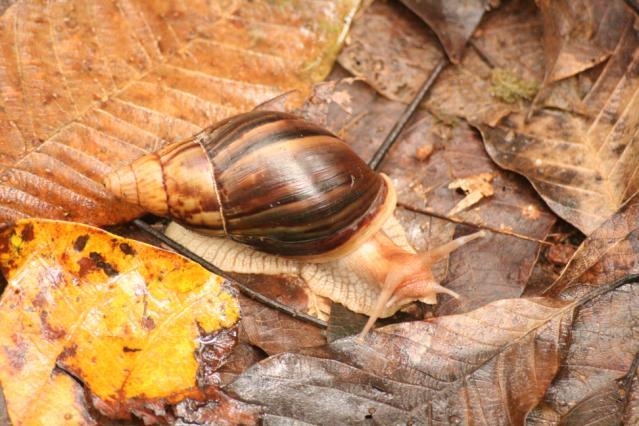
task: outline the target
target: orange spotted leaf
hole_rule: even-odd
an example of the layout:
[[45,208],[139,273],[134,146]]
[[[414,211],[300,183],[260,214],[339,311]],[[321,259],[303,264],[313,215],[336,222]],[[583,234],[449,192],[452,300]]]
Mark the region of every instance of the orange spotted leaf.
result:
[[77,387],[61,385],[52,373],[56,366],[78,378],[91,393],[98,409],[108,416],[126,418],[130,410],[148,404],[174,403],[186,397],[199,397],[198,370],[201,366],[196,355],[205,340],[217,342],[213,368],[220,367],[235,342],[239,308],[236,298],[221,279],[182,257],[138,242],[124,239],[92,227],[73,223],[44,220],[24,220],[0,232],[0,267],[8,283],[0,302],[0,380],[13,424],[31,423],[48,415],[47,422],[63,422],[65,413],[76,417],[84,413],[71,407],[51,408],[46,396],[56,392],[67,395],[50,401],[59,405],[61,401],[76,401],[69,392],[77,392]]

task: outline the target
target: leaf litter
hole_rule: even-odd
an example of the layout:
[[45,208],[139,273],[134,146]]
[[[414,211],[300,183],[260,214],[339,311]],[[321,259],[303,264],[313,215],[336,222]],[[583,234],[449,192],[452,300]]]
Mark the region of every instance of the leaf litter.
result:
[[[586,0],[577,3],[514,1],[455,1],[449,12],[441,13],[439,2],[423,1],[432,32],[402,6],[392,2],[375,2],[359,14],[338,61],[370,86],[358,80],[317,86],[300,113],[335,131],[364,158],[369,158],[435,64],[446,54],[455,64],[445,68],[419,112],[381,166],[396,183],[400,200],[399,217],[413,246],[424,251],[436,238],[445,241],[480,227],[490,232],[488,238],[453,255],[437,267],[445,285],[463,295],[460,301],[444,297],[433,309],[411,305],[362,343],[347,335],[358,330],[352,312],[332,306],[327,344],[320,330],[241,298],[242,309],[251,316],[240,323],[239,344],[226,352],[224,365],[211,367],[201,379],[210,391],[199,398],[185,398],[166,418],[157,404],[119,407],[151,422],[171,420],[191,423],[318,422],[405,422],[567,424],[636,422],[639,409],[637,389],[637,289],[632,277],[637,273],[636,202],[634,175],[634,58],[636,48],[629,11],[623,3]],[[306,52],[311,78],[285,77],[277,82],[246,73],[247,84],[225,99],[240,99],[239,108],[250,108],[286,90],[297,89],[297,98],[269,101],[266,107],[297,108],[313,82],[325,76],[338,49],[342,26],[323,23],[310,31],[324,37],[317,51],[304,44],[273,42],[272,28],[289,18],[299,4],[259,2],[235,9],[228,21],[212,21],[199,27],[205,40],[218,37],[240,49],[275,55]],[[157,73],[116,97],[98,93],[103,109],[117,117],[127,117],[147,133],[122,125],[106,127],[102,119],[84,122],[123,141],[140,139],[142,150],[150,150],[173,138],[185,136],[219,116],[230,115],[203,102],[175,103],[176,71],[162,66]],[[73,418],[90,424],[92,414],[74,397],[88,392],[70,377],[63,362],[54,364],[49,385],[61,389],[38,402],[40,408],[59,401]],[[293,275],[268,277],[256,275],[250,280],[303,311],[327,309]],[[151,21],[152,31],[163,34],[162,20],[170,16],[177,35],[160,43],[160,55],[180,52],[174,40],[187,40],[194,16],[173,10]],[[588,235],[576,251],[549,236],[556,218],[547,206]],[[565,268],[555,282],[529,283],[533,268],[549,260]],[[83,145],[66,133],[43,153],[68,162],[69,148],[82,149]],[[89,266],[106,277],[118,277],[120,270],[108,257],[92,255]],[[0,207],[6,217],[37,214],[38,208],[27,201],[26,209],[12,201]],[[565,153],[544,149],[544,144],[573,144],[577,141],[586,147]],[[157,114],[127,114],[126,103],[139,104]],[[74,163],[75,170],[98,179],[97,167]],[[219,87],[197,86],[198,94],[210,94],[219,105]],[[592,155],[587,144],[601,137],[607,141],[600,153]],[[51,187],[52,200],[64,207],[65,193]],[[58,181],[69,189],[76,176],[61,174]],[[528,178],[535,190],[521,178],[496,166],[491,160]],[[175,60],[188,69],[197,66],[176,53]],[[88,217],[82,203],[68,217]],[[19,152],[21,138],[13,137],[8,152]],[[351,76],[337,66],[330,78],[338,79]],[[19,102],[38,92],[29,87],[19,94]],[[270,67],[242,56],[246,64],[256,63],[268,75]],[[277,71],[284,77],[301,62],[292,59],[293,66]],[[115,215],[129,218],[139,213],[129,208]],[[256,94],[263,83],[277,88]],[[613,200],[605,206],[596,202],[597,196]],[[234,56],[222,48],[218,53],[232,61]],[[55,106],[70,98],[50,97]],[[43,419],[57,411],[39,409]],[[467,123],[482,129],[483,140]],[[469,194],[480,200],[463,205]],[[119,153],[116,141],[106,145]],[[71,93],[78,93],[73,75]],[[454,182],[462,194],[447,186]],[[131,152],[117,160],[127,162]],[[56,31],[59,41],[67,35]]]

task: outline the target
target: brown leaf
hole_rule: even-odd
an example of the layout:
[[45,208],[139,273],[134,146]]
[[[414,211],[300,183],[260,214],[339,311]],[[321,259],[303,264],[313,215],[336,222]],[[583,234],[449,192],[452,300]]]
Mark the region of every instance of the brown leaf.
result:
[[[326,341],[321,329],[317,327],[265,306],[260,303],[244,297],[240,297],[240,304],[243,315],[241,322],[241,339],[271,355],[283,352],[295,352],[301,349],[325,345]],[[306,287],[301,279],[290,276],[271,276],[263,275],[251,276],[243,275],[243,282],[263,294],[271,298],[303,312],[313,311],[311,298],[319,298],[319,296],[313,296],[304,289]]]
[[580,307],[575,318],[571,332],[571,342],[558,373],[539,407],[529,415],[528,424],[600,424],[620,424],[627,402],[630,384],[636,379],[637,357],[639,353],[639,342],[635,325],[639,319],[639,285],[628,284],[615,291],[607,293],[595,300]]
[[[399,6],[392,4],[376,3],[365,11],[353,25],[353,30],[349,38],[351,48],[346,48],[339,58],[340,64],[357,76],[362,77],[381,93],[390,99],[408,102],[430,74],[439,61],[440,56],[436,52],[434,39],[426,30],[415,25],[414,19]],[[473,120],[495,124],[510,112],[519,109],[517,105],[506,103],[491,95],[492,81],[492,69],[474,50],[467,50],[460,63],[446,68],[438,78],[424,104],[439,117],[458,116]],[[371,31],[369,27],[387,30],[392,28],[394,32],[400,32],[402,38],[382,37],[378,31]]]
[[481,54],[493,68],[508,70],[524,80],[542,82],[544,75],[544,54],[542,42],[543,28],[540,13],[532,0],[512,0],[506,2],[497,9],[489,12],[485,15],[471,41],[471,46]]
[[373,2],[354,22],[345,46],[338,58],[339,63],[355,75],[364,76],[367,82],[379,92],[391,99],[407,103],[411,101],[422,83],[433,70],[443,55],[438,43],[433,34],[409,11],[395,3],[385,2]]
[[[583,305],[579,310],[573,326],[571,344],[557,376],[546,394],[544,401],[530,416],[529,424],[545,424],[549,421],[570,424],[582,424],[587,421],[596,424],[612,424],[620,421],[629,398],[630,387],[636,380],[637,355],[639,351],[639,345],[633,325],[637,320],[636,298],[638,293],[636,284],[602,296],[600,303]],[[586,292],[595,291],[609,282],[639,273],[639,200],[636,196],[628,205],[607,221],[581,244],[557,281],[546,290],[546,294],[567,299],[574,299]]]
[[569,77],[594,66],[607,59],[615,48],[627,26],[634,20],[633,14],[622,1],[594,0],[535,0],[542,13],[544,28],[545,72],[544,85]]
[[239,342],[233,349],[227,358],[225,363],[217,372],[219,375],[220,381],[220,385],[224,386],[232,382],[243,372],[248,368],[267,357],[266,356],[263,351],[247,343]]
[[574,305],[537,297],[529,300],[515,299],[499,301],[465,314],[435,318],[428,321],[397,324],[379,329],[362,344],[355,338],[342,339],[331,344],[326,352],[306,355],[296,354],[281,354],[261,362],[244,373],[228,388],[243,400],[263,405],[269,414],[312,423],[349,424],[371,420],[377,424],[416,423],[490,424],[503,423],[521,424],[527,412],[537,404],[558,367],[559,354],[565,343]]
[[304,90],[327,74],[342,40],[344,31],[358,4],[357,0],[319,2],[308,0],[296,0],[276,3],[266,0],[229,2],[190,2],[186,5],[133,1],[122,5],[110,2],[91,3],[71,0],[42,5],[24,1],[12,5],[0,19],[0,91],[2,95],[0,113],[0,222],[27,216],[62,218],[102,225],[127,220],[139,214],[139,210],[114,200],[102,187],[101,180],[105,173],[169,142],[187,137],[203,127],[231,114],[244,111],[288,89]]
[[460,62],[465,45],[479,23],[484,13],[491,4],[491,0],[400,0],[429,25],[437,35],[453,64]]
[[620,45],[608,62],[584,101],[589,108],[598,112],[592,119],[564,111],[548,110],[541,111],[527,124],[520,115],[512,115],[498,127],[481,126],[487,150],[493,159],[504,168],[516,171],[526,176],[551,208],[559,215],[588,235],[613,214],[639,189],[639,174],[636,167],[639,153],[636,131],[639,127],[639,110],[636,106],[639,89],[638,65],[635,53],[638,45],[636,34],[631,25],[627,25]]
[[639,273],[639,196],[635,196],[625,207],[604,223],[581,244],[566,266],[558,279],[545,291],[548,295],[557,296],[564,292],[570,291],[574,286],[587,286],[596,287],[608,282],[614,281],[630,274]]

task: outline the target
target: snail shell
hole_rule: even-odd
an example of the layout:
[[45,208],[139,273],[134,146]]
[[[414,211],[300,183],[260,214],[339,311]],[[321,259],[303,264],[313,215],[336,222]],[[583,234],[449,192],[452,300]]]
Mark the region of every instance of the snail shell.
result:
[[145,156],[106,177],[105,184],[112,193],[157,215],[168,216],[200,232],[226,237],[264,252],[312,262],[327,262],[347,255],[378,231],[395,209],[396,197],[392,184],[386,176],[373,172],[349,146],[327,130],[295,116],[280,112],[254,111],[226,119],[206,129],[188,140],[169,145],[157,152]]
[[[396,194],[389,178],[373,171],[342,141],[330,132],[300,118],[282,112],[254,111],[226,119],[187,140],[169,145],[155,153],[147,155],[106,177],[105,184],[112,193],[157,215],[168,216],[201,233],[224,237],[263,252],[293,259],[287,261],[300,263],[294,269],[302,273],[319,293],[343,303],[353,310],[371,315],[361,335],[364,336],[378,317],[390,315],[406,303],[417,299],[434,304],[438,293],[456,294],[440,285],[432,274],[432,264],[460,246],[482,236],[482,232],[462,237],[425,253],[415,253],[398,245],[382,227],[392,215],[396,204]],[[228,246],[221,258],[216,258],[221,250],[215,250],[215,262],[223,264],[230,252],[235,260],[242,249]],[[174,234],[188,241],[198,240],[179,229]],[[317,268],[304,267],[301,263],[324,264]],[[266,272],[265,268],[251,269],[237,272]],[[282,263],[271,258],[273,266]]]

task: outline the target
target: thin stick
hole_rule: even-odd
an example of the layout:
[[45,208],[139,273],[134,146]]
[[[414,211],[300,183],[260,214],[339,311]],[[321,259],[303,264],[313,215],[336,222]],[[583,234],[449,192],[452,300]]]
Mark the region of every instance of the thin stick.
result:
[[153,228],[141,219],[136,219],[133,222],[137,227],[155,238],[170,247],[183,256],[199,264],[209,271],[226,279],[236,286],[242,294],[254,300],[274,309],[281,311],[295,318],[312,324],[322,328],[327,328],[326,322],[271,299],[252,289],[231,276],[227,273],[170,238]]
[[369,164],[372,169],[377,170],[386,154],[395,142],[402,131],[415,112],[427,93],[435,82],[438,76],[448,63],[448,59],[445,55],[438,63],[421,87],[409,105],[408,105],[391,130],[384,141],[375,153]]

